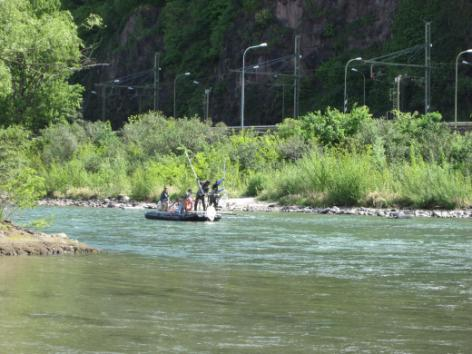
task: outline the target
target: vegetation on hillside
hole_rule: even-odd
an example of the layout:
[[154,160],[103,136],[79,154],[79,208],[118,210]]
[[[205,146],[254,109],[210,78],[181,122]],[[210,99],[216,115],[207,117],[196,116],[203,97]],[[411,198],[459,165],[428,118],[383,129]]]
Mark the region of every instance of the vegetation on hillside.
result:
[[[200,178],[214,180],[224,177],[226,191],[234,196],[250,195],[285,203],[315,206],[342,205],[357,205],[383,207],[394,206],[432,208],[446,208],[469,207],[472,202],[472,141],[470,133],[465,135],[455,134],[443,125],[439,114],[417,115],[398,113],[393,121],[374,119],[366,107],[358,107],[347,115],[329,107],[325,112],[311,112],[298,120],[287,119],[273,132],[261,136],[250,130],[232,135],[224,125],[212,127],[195,117],[181,119],[167,118],[158,113],[149,113],[133,117],[118,133],[112,130],[109,123],[80,121],[72,123],[62,122],[48,126],[27,148],[15,151],[27,165],[29,173],[25,178],[38,188],[36,193],[43,191],[50,196],[76,198],[110,197],[126,194],[137,200],[155,200],[164,186],[169,186],[174,198],[183,194],[187,188],[197,188],[182,147],[190,150],[192,162]],[[26,133],[22,128],[12,128],[0,131],[3,136],[19,136]]]
[[[324,24],[314,54],[302,53],[302,78],[300,110],[303,114],[329,106],[341,107],[343,101],[344,79],[344,66],[348,59],[356,57],[372,58],[424,44],[424,21],[431,21],[432,39],[432,110],[441,112],[445,120],[452,120],[454,85],[454,60],[459,51],[469,48],[472,35],[468,22],[472,14],[472,4],[466,0],[457,1],[446,6],[442,0],[416,1],[398,0],[391,26],[388,18],[376,18],[367,11],[360,11],[360,17],[350,19],[349,6],[338,7],[330,3],[307,1],[302,3],[303,15],[299,28],[290,28],[276,18],[275,2],[264,0],[217,0],[209,2],[189,2],[184,0],[106,1],[91,0],[87,1],[64,0],[63,7],[70,10],[79,25],[93,13],[102,17],[104,26],[90,31],[82,25],[80,33],[88,47],[94,48],[91,55],[98,60],[114,63],[113,70],[102,70],[98,79],[96,71],[84,72],[80,78],[92,91],[96,82],[114,79],[109,75],[124,76],[152,68],[155,51],[161,52],[161,87],[160,108],[168,115],[172,114],[172,82],[177,74],[189,71],[202,84],[197,89],[189,80],[183,80],[179,86],[179,97],[185,97],[178,106],[177,116],[201,114],[203,89],[212,87],[211,113],[213,117],[232,125],[237,123],[239,106],[234,98],[238,91],[238,74],[230,71],[240,67],[242,51],[248,46],[267,41],[270,47],[248,54],[248,62],[271,60],[293,54],[293,38],[297,33],[302,35],[302,47],[311,41],[312,33],[306,30],[318,24]],[[424,68],[414,67],[356,65],[366,77],[366,102],[376,116],[382,116],[392,109],[392,93],[395,77],[402,74],[401,107],[404,111],[424,111]],[[247,88],[248,122],[256,124],[279,123],[283,109],[281,85],[285,85],[285,117],[290,115],[292,104],[292,80],[262,76]],[[130,93],[125,87],[108,95],[107,119],[112,119],[114,127],[121,127],[129,115],[138,111],[140,103],[142,111],[152,107],[152,91]],[[461,64],[459,86],[460,107],[459,118],[468,121],[470,109],[471,66]],[[350,106],[356,102],[362,103],[363,81],[359,73],[348,72]],[[399,63],[424,65],[424,48],[419,48],[406,55],[389,60]],[[374,25],[383,21],[381,28],[390,29],[389,39],[376,42],[375,36],[368,42],[362,40]],[[100,98],[90,93],[85,114],[88,119],[96,119],[101,116]],[[266,68],[262,71],[291,73],[293,65],[290,59],[283,68]],[[152,72],[147,82],[152,84]]]

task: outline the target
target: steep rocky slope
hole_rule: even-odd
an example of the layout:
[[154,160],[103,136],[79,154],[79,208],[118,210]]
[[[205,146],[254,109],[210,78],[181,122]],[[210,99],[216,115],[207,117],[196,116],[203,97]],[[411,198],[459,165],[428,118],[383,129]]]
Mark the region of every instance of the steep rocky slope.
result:
[[[247,55],[246,115],[248,124],[272,124],[293,113],[293,71],[294,37],[301,35],[301,113],[329,105],[338,106],[342,99],[343,83],[343,66],[346,60],[355,56],[364,55],[368,57],[422,43],[424,39],[423,20],[434,20],[433,37],[443,35],[448,23],[465,24],[468,12],[472,14],[472,6],[462,0],[445,10],[437,0],[431,0],[425,5],[418,1],[390,0],[383,1],[373,0],[348,1],[344,0],[244,0],[218,0],[210,2],[161,1],[155,0],[129,2],[128,7],[120,13],[114,5],[100,5],[85,7],[77,1],[70,0],[66,2],[79,23],[89,13],[97,12],[105,19],[106,28],[82,34],[89,46],[95,43],[97,50],[90,52],[96,61],[111,63],[110,66],[91,70],[77,78],[86,86],[84,114],[88,119],[107,118],[117,127],[131,114],[153,108],[153,76],[154,52],[160,52],[160,80],[159,109],[171,116],[173,109],[173,88],[176,75],[191,71],[191,80],[179,78],[177,82],[177,115],[203,115],[203,91],[211,87],[210,114],[214,121],[223,121],[231,126],[239,123],[240,73],[243,50],[249,46],[265,41],[269,44],[268,48],[250,51]],[[394,76],[400,74],[398,70],[386,76],[383,83],[368,83],[367,88],[374,111],[384,112],[391,107],[389,92]],[[456,34],[451,27],[451,33],[447,34],[450,50],[435,49],[439,55],[447,52],[447,59],[452,61],[455,50],[464,46],[470,38],[470,30]],[[443,78],[441,93],[450,88],[450,80]],[[421,101],[421,82],[414,90]],[[420,52],[413,60],[420,64],[423,60]],[[352,86],[359,92],[362,88],[358,80]],[[416,109],[420,102],[413,102],[406,108]],[[105,89],[93,85],[109,81]],[[148,70],[136,77],[129,76]],[[112,82],[119,77],[123,82]],[[251,68],[258,63],[259,69]],[[196,79],[200,85],[192,84]],[[417,72],[409,75],[423,75]]]

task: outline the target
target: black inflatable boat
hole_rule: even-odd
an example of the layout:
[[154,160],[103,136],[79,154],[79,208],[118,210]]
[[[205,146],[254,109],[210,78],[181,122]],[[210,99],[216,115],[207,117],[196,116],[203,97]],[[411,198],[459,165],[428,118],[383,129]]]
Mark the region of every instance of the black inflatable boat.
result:
[[191,221],[195,222],[202,221],[217,221],[221,219],[221,215],[217,214],[211,215],[206,214],[208,213],[186,212],[181,214],[173,211],[169,212],[163,211],[150,211],[145,213],[145,218],[150,219],[162,220],[183,221]]

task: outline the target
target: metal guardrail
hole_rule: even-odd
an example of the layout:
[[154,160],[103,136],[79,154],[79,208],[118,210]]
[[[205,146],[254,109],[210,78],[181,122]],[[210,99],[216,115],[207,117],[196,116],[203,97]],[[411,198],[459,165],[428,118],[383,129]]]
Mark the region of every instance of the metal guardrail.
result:
[[457,122],[457,124],[453,122],[446,122],[445,124],[449,126],[452,130],[456,130],[461,132],[472,131],[472,122]]
[[[228,129],[236,133],[242,130],[253,130],[258,133],[262,134],[266,132],[275,130],[277,125],[256,125],[254,126],[246,126],[243,128],[240,126],[229,126]],[[461,132],[472,131],[472,122],[457,122],[457,126],[455,122],[444,122],[450,129],[459,131]]]
[[240,126],[228,126],[227,128],[234,132],[238,132],[242,130],[253,130],[259,133],[264,133],[268,131],[271,131],[276,129],[276,125],[256,125],[254,126],[244,126],[244,128],[243,128]]

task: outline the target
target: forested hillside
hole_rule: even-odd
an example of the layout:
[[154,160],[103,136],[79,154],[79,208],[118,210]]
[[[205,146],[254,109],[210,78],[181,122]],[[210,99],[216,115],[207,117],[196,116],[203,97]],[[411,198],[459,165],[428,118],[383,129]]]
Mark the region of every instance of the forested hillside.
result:
[[[157,106],[168,115],[173,113],[173,82],[177,74],[191,72],[191,77],[177,80],[177,115],[203,115],[204,90],[211,87],[210,114],[214,121],[223,121],[230,125],[239,123],[240,72],[243,52],[247,47],[266,41],[268,46],[247,53],[246,112],[248,124],[267,124],[281,121],[282,116],[292,116],[293,110],[294,38],[301,35],[301,69],[300,114],[327,106],[342,107],[344,83],[344,66],[347,60],[354,57],[373,58],[425,43],[424,21],[431,21],[432,43],[432,110],[440,110],[447,120],[451,118],[453,106],[454,62],[456,54],[471,43],[471,29],[468,22],[472,14],[470,1],[462,0],[447,4],[439,0],[418,1],[392,0],[379,2],[370,0],[356,1],[295,0],[275,1],[256,0],[172,1],[155,0],[137,1],[84,1],[64,0],[63,7],[71,11],[80,29],[80,34],[89,49],[88,54],[98,62],[105,62],[111,65],[83,72],[76,79],[86,86],[84,115],[88,119],[99,119],[103,115],[119,127],[129,114],[153,108],[153,70],[155,52],[160,52],[160,92]],[[357,69],[366,76],[366,104],[379,116],[393,108],[392,95],[395,77],[402,74],[401,108],[406,111],[423,111],[424,85],[424,69],[412,67],[357,65]],[[470,67],[461,64],[460,77],[461,118],[466,119],[471,108],[470,89],[472,81],[464,79],[471,74]],[[359,73],[348,72],[350,102],[363,103],[363,79]],[[418,48],[388,62],[424,65],[424,48]],[[80,25],[91,13],[103,17],[103,26],[90,31]],[[108,81],[112,83],[115,78],[125,78],[123,84],[108,85],[105,89],[93,85]],[[104,95],[107,104],[102,107]]]
[[[2,124],[23,123],[36,130],[54,121],[82,117],[88,120],[110,120],[114,128],[122,127],[130,115],[157,108],[167,115],[173,115],[175,80],[176,116],[204,116],[204,93],[209,91],[209,115],[214,122],[222,121],[229,125],[239,124],[242,56],[245,49],[266,41],[269,47],[250,50],[246,56],[246,124],[271,124],[293,115],[295,38],[300,35],[300,110],[300,114],[330,106],[342,109],[343,102],[345,65],[350,58],[361,57],[370,62],[353,62],[347,74],[348,109],[364,103],[363,89],[365,76],[365,102],[376,116],[383,116],[397,104],[401,110],[423,112],[424,108],[425,21],[431,21],[431,80],[432,86],[431,111],[440,111],[446,120],[452,120],[454,96],[454,64],[457,53],[471,46],[472,38],[469,20],[472,15],[472,4],[466,0],[448,3],[438,0],[419,1],[395,0],[382,1],[364,0],[355,2],[318,0],[215,0],[211,1],[161,0],[8,0],[0,2],[0,103]],[[459,119],[470,119],[472,76],[471,58],[464,56],[459,62]],[[158,60],[160,68],[159,75],[153,69]],[[401,85],[394,83],[401,74]]]

